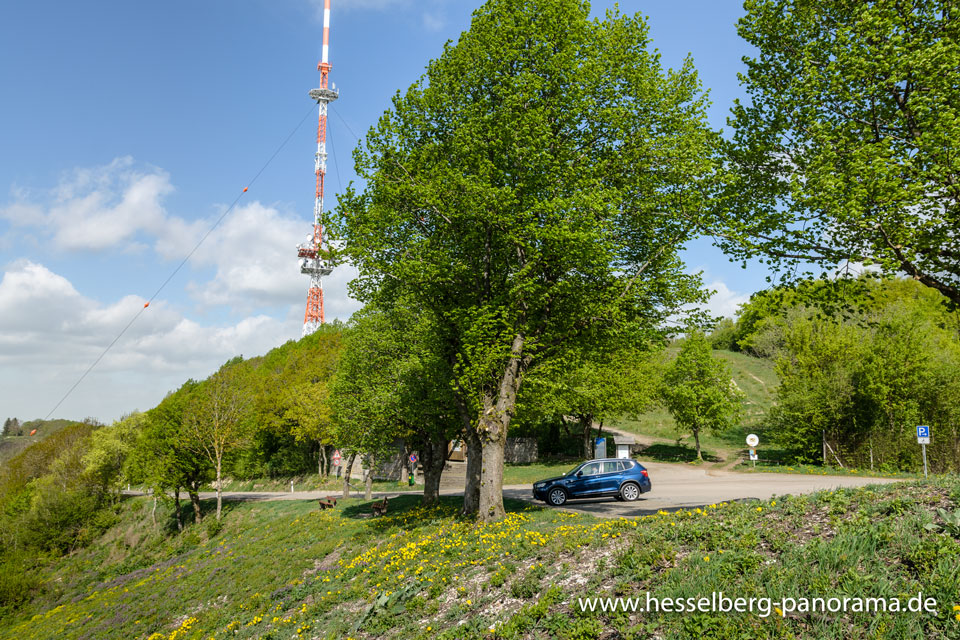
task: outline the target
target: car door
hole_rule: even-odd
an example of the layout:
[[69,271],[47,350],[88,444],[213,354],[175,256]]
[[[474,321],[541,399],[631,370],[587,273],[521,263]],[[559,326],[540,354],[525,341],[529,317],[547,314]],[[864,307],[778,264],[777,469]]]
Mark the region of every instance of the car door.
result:
[[622,478],[623,463],[616,460],[609,460],[602,463],[602,473],[598,480],[598,493],[613,494],[617,492]]
[[601,463],[597,462],[593,462],[585,465],[580,469],[576,478],[569,487],[571,496],[587,496],[598,492],[597,483],[602,471]]

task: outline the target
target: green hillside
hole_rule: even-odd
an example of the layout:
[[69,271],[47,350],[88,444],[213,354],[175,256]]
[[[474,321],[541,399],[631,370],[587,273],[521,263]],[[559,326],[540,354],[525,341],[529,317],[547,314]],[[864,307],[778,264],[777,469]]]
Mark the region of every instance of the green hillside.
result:
[[[777,378],[772,361],[732,351],[717,350],[712,353],[728,364],[735,383],[745,395],[745,415],[741,427],[732,429],[720,436],[701,434],[701,442],[709,459],[720,459],[727,460],[745,447],[745,436],[752,432],[762,435],[762,421],[774,401],[774,394],[777,384]],[[636,434],[654,445],[650,457],[661,459],[692,459],[692,436],[677,432],[673,418],[665,408],[655,408],[635,418],[624,418],[613,422],[610,426]],[[667,445],[668,441],[677,442],[681,444]]]
[[[61,419],[49,420],[41,420],[37,419],[22,424],[23,436],[0,436],[0,464],[5,463],[12,458],[19,452],[68,426],[77,422],[75,421]],[[37,433],[31,437],[29,433],[36,428]]]
[[[960,630],[960,529],[950,524],[951,512],[960,513],[960,486],[954,476],[923,483],[834,491],[762,502],[722,504],[628,519],[597,520],[589,516],[511,503],[506,519],[488,526],[458,517],[457,499],[445,499],[438,507],[422,508],[416,495],[394,499],[387,517],[372,519],[369,503],[351,500],[323,513],[311,502],[251,502],[231,504],[221,528],[203,523],[171,536],[169,510],[161,506],[153,525],[149,498],[129,499],[119,509],[118,522],[90,546],[50,563],[40,574],[42,588],[21,612],[0,622],[0,638],[27,640],[77,638],[158,640],[276,638],[493,640],[531,638],[956,638]],[[600,596],[692,598],[720,591],[733,597],[893,597],[905,600],[919,592],[936,599],[936,613],[777,613],[771,604],[767,613],[646,613],[640,615],[578,610],[578,599]]]

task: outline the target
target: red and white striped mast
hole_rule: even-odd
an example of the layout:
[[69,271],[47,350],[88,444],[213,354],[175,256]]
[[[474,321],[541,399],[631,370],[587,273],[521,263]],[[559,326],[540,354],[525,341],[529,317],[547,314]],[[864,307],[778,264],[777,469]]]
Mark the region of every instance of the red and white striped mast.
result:
[[308,242],[298,245],[298,256],[300,260],[301,272],[310,276],[310,281],[302,335],[306,336],[314,332],[324,321],[324,309],[322,277],[332,274],[332,269],[321,255],[323,240],[324,188],[327,162],[326,139],[328,105],[338,98],[338,90],[329,88],[329,73],[331,69],[329,58],[330,0],[325,0],[324,15],[322,58],[318,66],[321,75],[319,88],[311,90],[308,95],[319,104],[319,114],[317,138],[318,147],[315,157],[315,168],[316,182],[313,235]]

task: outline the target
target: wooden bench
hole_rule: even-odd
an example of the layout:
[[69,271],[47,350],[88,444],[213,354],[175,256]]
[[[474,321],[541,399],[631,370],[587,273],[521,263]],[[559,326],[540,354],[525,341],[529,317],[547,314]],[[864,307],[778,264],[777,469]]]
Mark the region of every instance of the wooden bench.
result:
[[381,516],[385,515],[388,510],[388,498],[385,496],[382,501],[378,501],[373,503],[371,507],[374,517]]
[[337,500],[334,496],[329,498],[320,498],[318,501],[321,510],[330,509],[335,507],[337,503]]

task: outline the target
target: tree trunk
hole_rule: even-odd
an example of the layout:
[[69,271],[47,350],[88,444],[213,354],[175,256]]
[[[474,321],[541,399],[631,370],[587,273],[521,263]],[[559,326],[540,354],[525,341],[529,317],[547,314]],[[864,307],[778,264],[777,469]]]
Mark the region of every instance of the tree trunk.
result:
[[345,465],[343,475],[343,487],[342,498],[349,498],[349,494],[350,484],[349,486],[350,476],[356,455],[357,454],[350,454]]
[[181,505],[179,492],[181,491],[179,486],[175,488],[174,495],[175,513],[178,531],[183,531],[183,522],[181,510]]
[[583,447],[582,454],[584,460],[589,460],[593,458],[593,442],[591,438],[593,417],[589,414],[580,414],[578,419],[582,436],[582,443]]
[[472,425],[465,431],[466,457],[466,462],[464,496],[463,514],[468,515],[477,513],[479,509],[482,465],[482,447],[480,439]]
[[479,437],[473,423],[473,416],[464,400],[459,388],[454,395],[454,399],[463,427],[463,433],[466,465],[465,474],[464,497],[462,515],[471,515],[477,513],[479,508],[479,501],[482,461],[482,449]]
[[365,476],[365,500],[372,500],[372,482],[373,466],[374,456],[368,454],[365,458],[366,471]]
[[216,463],[216,478],[217,500],[216,518],[218,521],[221,519],[222,509],[222,458],[218,456]]
[[188,489],[189,496],[194,509],[195,523],[199,524],[202,519],[201,505],[198,490],[195,486],[192,488]]
[[449,440],[445,438],[426,439],[420,453],[423,467],[424,479],[423,505],[428,505],[437,502],[439,495],[439,489],[441,477],[446,461]]
[[695,440],[695,442],[697,459],[698,460],[702,461],[702,456],[700,443],[699,438],[699,428],[692,429]]
[[479,519],[484,522],[493,522],[502,518],[505,514],[502,494],[505,446],[509,425],[515,410],[517,394],[521,382],[523,355],[524,335],[516,334],[511,345],[511,357],[506,366],[495,395],[488,393],[483,397],[482,410],[478,423],[478,432],[482,447],[482,457],[480,490]]
[[329,475],[329,467],[327,463],[326,449],[326,445],[321,444],[318,457],[318,473],[321,478],[328,477]]
[[562,442],[560,430],[561,432],[560,423],[556,420],[551,420],[548,426],[548,440],[553,447],[558,443]]
[[[480,490],[479,519],[484,522],[493,522],[502,518],[505,514],[502,493],[504,464],[505,434],[496,433],[495,437],[487,437],[482,440],[482,464]],[[481,420],[481,425],[485,421]]]
[[153,505],[151,513],[152,523],[154,527],[157,525],[156,519],[157,497],[154,491]]

